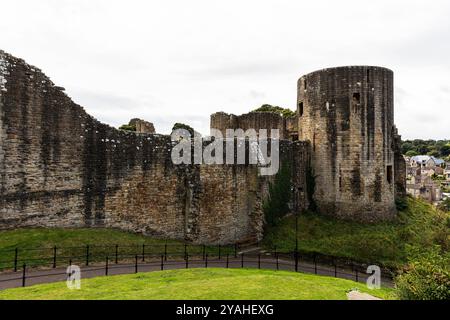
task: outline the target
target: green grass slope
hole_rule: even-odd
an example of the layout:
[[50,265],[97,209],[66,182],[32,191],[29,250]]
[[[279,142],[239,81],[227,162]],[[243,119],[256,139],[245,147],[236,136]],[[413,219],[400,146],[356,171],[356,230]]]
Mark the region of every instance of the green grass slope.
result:
[[94,278],[82,280],[81,290],[69,290],[64,282],[39,285],[24,288],[8,289],[0,292],[0,299],[38,299],[42,300],[65,299],[75,300],[80,299],[149,299],[156,300],[195,299],[219,300],[232,299],[248,299],[252,300],[263,299],[279,300],[284,299],[295,299],[308,300],[312,299],[345,300],[347,292],[355,288],[378,297],[391,300],[395,297],[392,289],[369,290],[364,284],[342,279],[291,272],[250,269],[190,269],[176,270]]
[[[90,245],[90,261],[104,261],[107,255],[113,260],[115,255],[115,244],[119,245],[118,254],[123,256],[128,255],[129,259],[133,259],[134,255],[142,253],[142,247],[145,243],[145,253],[159,255],[164,253],[164,245],[168,244],[168,254],[175,254],[180,255],[184,253],[184,243],[180,241],[168,241],[111,229],[64,229],[52,228],[48,229],[39,228],[35,229],[24,229],[0,231],[0,270],[12,268],[15,254],[13,249],[18,248],[19,252],[19,268],[24,262],[29,266],[50,266],[53,262],[53,247],[57,246],[57,264],[67,264],[70,258],[73,262],[84,262],[86,254],[86,245]],[[188,250],[189,254],[201,254],[202,250],[201,246],[189,245]],[[207,253],[217,253],[218,247],[206,247]],[[222,253],[231,252],[233,248],[222,248]]]
[[[393,267],[404,265],[407,261],[409,248],[426,251],[437,243],[443,250],[448,251],[450,247],[450,215],[435,209],[430,205],[417,199],[407,198],[407,208],[399,212],[396,221],[370,225],[345,221],[341,221],[311,213],[299,215],[298,226],[298,241],[300,250],[348,258],[363,262],[375,263]],[[295,217],[291,216],[283,220],[279,225],[268,230],[264,240],[265,246],[272,248],[276,246],[278,251],[293,251],[295,246]]]

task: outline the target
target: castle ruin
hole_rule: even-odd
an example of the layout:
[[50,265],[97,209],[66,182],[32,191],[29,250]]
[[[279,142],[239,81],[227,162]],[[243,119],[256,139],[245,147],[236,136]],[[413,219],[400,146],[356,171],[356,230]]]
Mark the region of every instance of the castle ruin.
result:
[[[155,134],[149,123],[139,122],[138,134],[119,130],[99,122],[88,114],[38,69],[0,50],[0,230],[27,227],[106,227],[141,233],[163,238],[181,239],[198,243],[225,243],[261,239],[264,225],[263,207],[273,177],[259,175],[257,166],[249,164],[231,165],[174,165],[171,160],[171,149],[175,144],[168,135]],[[296,212],[308,208],[310,199],[316,202],[320,212],[342,218],[366,222],[374,222],[393,218],[395,214],[395,196],[403,193],[404,179],[402,158],[398,146],[400,139],[393,123],[393,73],[389,70],[377,67],[346,67],[319,71],[302,77],[299,81],[297,117],[286,119],[276,114],[255,113],[239,116],[216,113],[211,116],[211,127],[222,130],[229,128],[280,129],[280,161],[290,163],[292,182],[292,207]],[[312,195],[307,192],[307,173],[310,167],[314,173],[316,186]]]

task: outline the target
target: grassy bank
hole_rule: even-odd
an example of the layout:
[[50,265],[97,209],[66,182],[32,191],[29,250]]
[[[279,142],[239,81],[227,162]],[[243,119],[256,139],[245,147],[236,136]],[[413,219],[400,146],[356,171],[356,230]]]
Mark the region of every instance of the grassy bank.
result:
[[355,288],[378,297],[389,299],[395,297],[392,289],[369,290],[365,285],[348,280],[298,273],[278,271],[243,269],[215,269],[199,269],[177,270],[95,278],[82,280],[81,290],[69,290],[63,282],[0,291],[0,299],[44,299],[48,300],[59,299],[162,299],[170,300],[181,299],[206,299],[210,300],[247,299],[298,299],[302,300],[311,299],[322,299],[345,300],[347,292]]
[[[18,248],[18,267],[25,263],[29,266],[49,266],[53,264],[54,249],[56,245],[57,265],[67,264],[70,259],[74,262],[85,262],[87,250],[90,262],[103,261],[107,255],[111,259],[115,259],[116,247],[120,259],[133,259],[136,254],[141,255],[143,251],[147,256],[154,255],[159,256],[165,252],[166,243],[168,255],[183,255],[185,248],[183,241],[168,241],[111,229],[21,229],[8,231],[0,231],[0,269],[12,269],[15,253],[15,249]],[[190,244],[187,248],[189,254],[202,254],[203,247]],[[206,253],[217,254],[218,247],[206,247]],[[222,253],[231,252],[232,248],[221,248]]]
[[[430,205],[417,199],[407,198],[407,208],[399,212],[398,217],[394,222],[376,224],[370,225],[351,222],[341,221],[311,213],[300,214],[298,221],[298,242],[300,250],[348,258],[358,261],[381,264],[394,267],[404,265],[407,261],[409,248],[413,247],[417,249],[425,251],[435,244],[439,244],[445,250],[450,250],[450,215],[437,210]],[[295,246],[295,217],[291,216],[281,221],[278,226],[270,228],[265,235],[264,245],[271,248],[276,246],[278,251],[292,251]]]

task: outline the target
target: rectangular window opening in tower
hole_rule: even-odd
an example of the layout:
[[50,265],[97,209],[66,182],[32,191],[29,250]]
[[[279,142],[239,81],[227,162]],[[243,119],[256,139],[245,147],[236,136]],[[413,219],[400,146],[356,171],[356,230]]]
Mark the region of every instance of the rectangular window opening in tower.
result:
[[353,94],[353,101],[358,104],[360,103],[360,93],[358,92],[354,93]]
[[387,171],[386,169],[387,179],[388,183],[391,184],[393,179],[392,165],[389,165],[386,167]]
[[299,105],[299,112],[300,118],[303,114],[304,109],[303,102],[300,102]]

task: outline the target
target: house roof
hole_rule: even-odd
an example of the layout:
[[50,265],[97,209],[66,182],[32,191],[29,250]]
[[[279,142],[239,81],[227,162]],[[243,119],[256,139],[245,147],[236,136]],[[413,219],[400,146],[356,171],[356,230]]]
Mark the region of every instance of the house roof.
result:
[[440,165],[444,163],[445,163],[445,161],[441,159],[437,158],[433,156],[423,155],[419,155],[417,156],[413,156],[411,159],[411,161],[414,161],[418,163],[424,163],[432,159],[433,161],[436,165]]

